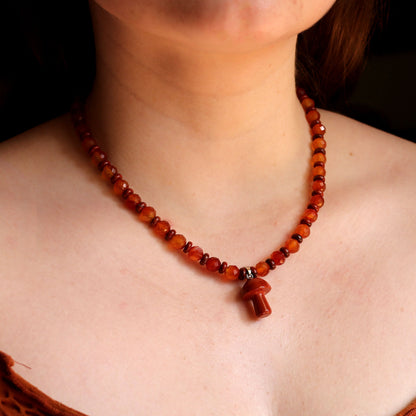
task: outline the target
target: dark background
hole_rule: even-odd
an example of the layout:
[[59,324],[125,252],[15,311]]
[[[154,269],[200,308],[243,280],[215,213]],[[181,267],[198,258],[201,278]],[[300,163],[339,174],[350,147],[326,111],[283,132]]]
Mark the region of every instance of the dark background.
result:
[[[71,84],[80,84],[81,73],[85,73],[85,68],[91,67],[91,33],[85,30],[88,22],[84,21],[86,1],[73,0],[65,10],[66,20],[59,20],[63,2],[39,2],[2,0],[0,19],[0,142],[58,115],[68,111]],[[410,2],[406,0],[392,0],[389,9],[389,16],[382,32],[378,31],[373,38],[370,47],[368,60],[364,70],[347,101],[329,103],[329,108],[381,129],[412,141],[416,142],[416,118],[415,114],[416,90],[414,83],[416,63],[416,53],[414,28],[415,24]],[[62,43],[66,48],[66,53],[77,58],[69,62],[62,61]],[[59,42],[52,34],[60,32]],[[87,79],[93,77],[93,72],[89,71]],[[70,22],[69,26],[62,29],[66,22]],[[25,4],[23,14],[20,5]]]

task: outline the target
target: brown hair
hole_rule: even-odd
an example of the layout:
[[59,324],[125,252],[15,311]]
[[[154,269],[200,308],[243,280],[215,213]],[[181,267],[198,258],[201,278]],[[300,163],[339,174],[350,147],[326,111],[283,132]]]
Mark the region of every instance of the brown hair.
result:
[[348,96],[348,91],[356,80],[362,68],[369,41],[376,27],[381,27],[386,15],[387,7],[387,0],[337,0],[327,14],[313,26],[298,36],[296,67],[296,81],[298,86],[304,86],[317,101],[320,106],[326,106],[339,95],[344,98]]

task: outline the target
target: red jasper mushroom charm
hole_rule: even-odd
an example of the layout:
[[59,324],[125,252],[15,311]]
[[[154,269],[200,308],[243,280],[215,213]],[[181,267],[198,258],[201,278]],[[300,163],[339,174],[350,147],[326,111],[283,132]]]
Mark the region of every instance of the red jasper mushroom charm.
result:
[[265,296],[271,289],[270,284],[266,281],[262,279],[257,277],[252,279],[247,280],[242,289],[242,294],[243,300],[251,300],[253,303],[254,311],[257,318],[262,318],[270,315],[272,311],[269,305]]

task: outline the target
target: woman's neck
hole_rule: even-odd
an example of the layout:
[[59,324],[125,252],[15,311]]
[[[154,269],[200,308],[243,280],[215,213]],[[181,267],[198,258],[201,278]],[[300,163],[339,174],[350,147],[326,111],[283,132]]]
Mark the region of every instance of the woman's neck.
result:
[[98,141],[111,156],[111,160],[144,196],[157,201],[167,198],[189,208],[202,212],[207,199],[214,197],[217,202],[227,204],[232,211],[232,201],[259,200],[263,197],[283,198],[287,190],[301,187],[306,179],[309,151],[308,143],[309,137],[308,127],[295,94],[294,68],[295,38],[290,38],[256,49],[216,52],[202,48],[198,49],[184,43],[175,42],[147,33],[137,33],[98,8],[93,11],[97,50],[97,79],[87,105],[88,116]]

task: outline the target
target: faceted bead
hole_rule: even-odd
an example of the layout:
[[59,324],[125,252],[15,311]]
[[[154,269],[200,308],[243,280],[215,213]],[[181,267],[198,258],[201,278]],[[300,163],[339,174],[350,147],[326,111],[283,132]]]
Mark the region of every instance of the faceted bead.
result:
[[265,276],[269,273],[270,267],[265,261],[260,261],[262,262],[257,263],[255,268],[258,276],[264,277]]
[[90,136],[86,136],[82,141],[81,144],[83,148],[86,152],[90,152],[89,151],[92,147],[97,145],[96,141]]
[[101,150],[102,149],[98,149],[94,151],[91,156],[91,160],[94,165],[94,166],[98,167],[99,164],[107,159],[106,153]]
[[276,265],[281,265],[285,262],[285,258],[284,254],[280,251],[276,251],[272,253],[270,257],[274,261]]
[[313,168],[312,173],[312,177],[319,175],[325,176],[326,172],[325,168],[322,166],[317,166]]
[[126,181],[122,179],[118,179],[114,184],[113,189],[115,194],[121,196],[125,190],[129,187],[128,183]]
[[132,194],[131,194],[125,199],[125,203],[128,208],[132,210],[135,210],[136,205],[141,202],[141,200],[140,196],[134,193]]
[[310,124],[318,119],[319,121],[320,116],[319,112],[316,110],[310,110],[306,115],[306,119],[309,125]]
[[318,162],[322,162],[325,163],[326,161],[326,157],[325,155],[321,153],[317,153],[312,156],[312,163],[313,165]]
[[237,280],[239,275],[240,271],[238,267],[234,265],[230,265],[232,266],[228,266],[225,271],[225,276],[227,280]]
[[304,238],[308,237],[310,234],[310,227],[304,224],[299,224],[295,229],[294,233],[298,234]]
[[219,269],[221,265],[221,261],[218,258],[214,257],[210,257],[207,261],[206,266],[207,270],[211,271],[212,272],[217,272]]
[[105,180],[110,181],[111,181],[111,178],[117,173],[117,169],[113,166],[110,164],[106,164],[108,165],[105,165],[102,171],[101,175]]
[[138,215],[139,220],[149,223],[155,218],[156,214],[156,212],[154,208],[150,206],[147,206],[143,208],[143,209]]
[[312,128],[312,133],[315,134],[324,134],[326,131],[325,127],[322,124],[318,123],[319,124],[315,124]]
[[183,235],[179,234],[175,234],[169,241],[169,245],[174,249],[180,250],[181,249],[186,245],[186,239]]
[[300,247],[300,245],[298,241],[294,239],[291,238],[286,241],[285,246],[290,253],[294,253],[298,251]]
[[313,180],[312,187],[313,191],[325,191],[326,187],[325,182],[322,180],[315,180],[314,182]]
[[154,227],[153,229],[156,234],[162,237],[164,237],[166,234],[170,229],[170,224],[166,221],[159,221]]
[[313,140],[312,145],[312,149],[314,150],[318,148],[326,148],[326,143],[325,139],[321,138],[316,138],[318,139]]
[[318,215],[316,211],[312,209],[307,209],[304,213],[302,217],[303,218],[311,222],[313,222],[317,220]]
[[315,107],[315,103],[313,99],[309,98],[304,98],[306,99],[302,100],[301,104],[305,112],[306,112],[310,109],[314,107]]
[[203,252],[202,248],[198,246],[194,246],[189,250],[188,255],[189,259],[195,262],[199,262],[202,258],[203,254]]
[[313,195],[310,200],[310,204],[314,204],[315,205],[319,208],[321,208],[324,204],[324,198],[320,195]]

